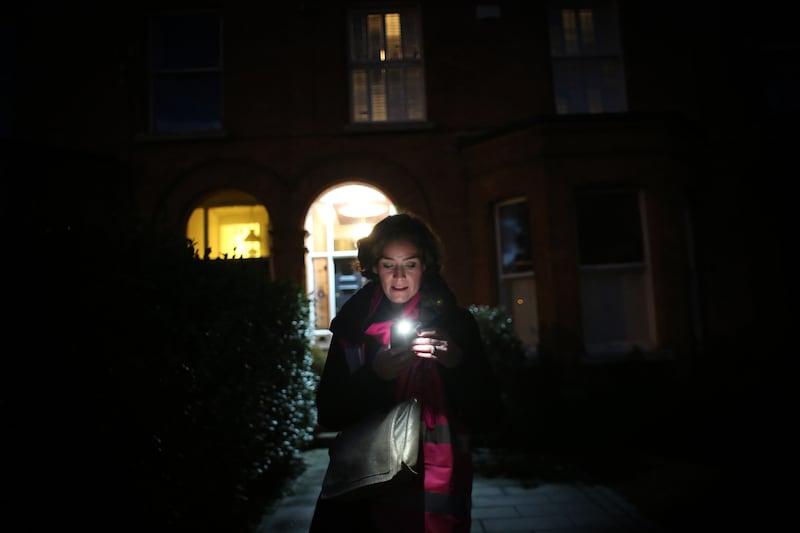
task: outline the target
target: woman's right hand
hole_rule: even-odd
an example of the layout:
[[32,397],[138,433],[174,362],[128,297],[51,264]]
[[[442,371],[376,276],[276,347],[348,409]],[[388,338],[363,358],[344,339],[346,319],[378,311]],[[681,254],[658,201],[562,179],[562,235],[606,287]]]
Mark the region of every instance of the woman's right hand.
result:
[[416,358],[413,352],[407,347],[392,350],[387,346],[382,346],[376,353],[373,359],[372,366],[374,371],[381,379],[386,380],[395,379],[412,365]]

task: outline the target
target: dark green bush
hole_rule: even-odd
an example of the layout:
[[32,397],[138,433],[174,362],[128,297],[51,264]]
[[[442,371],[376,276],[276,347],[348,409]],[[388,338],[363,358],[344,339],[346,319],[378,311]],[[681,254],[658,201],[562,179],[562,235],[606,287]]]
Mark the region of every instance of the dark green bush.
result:
[[468,309],[475,318],[479,326],[488,359],[497,377],[506,388],[511,384],[525,364],[525,354],[523,344],[513,327],[513,320],[504,308],[498,307],[471,305]]
[[[70,460],[38,473],[73,489],[66,492],[79,500],[81,491],[70,484],[80,476],[96,501],[85,525],[107,514],[128,525],[106,524],[111,529],[190,531],[246,531],[261,509],[256,499],[277,488],[301,465],[299,452],[311,444],[316,418],[313,398],[317,377],[312,368],[307,301],[302,288],[291,283],[269,281],[265,264],[257,260],[202,261],[192,257],[192,247],[180,237],[161,233],[142,225],[134,225],[110,239],[98,228],[66,228],[48,234],[61,260],[52,264],[47,279],[36,288],[46,300],[39,318],[51,327],[41,339],[41,391],[45,396],[31,414],[48,417],[50,430],[38,433],[51,462],[54,448]],[[114,244],[98,255],[96,242]]]
[[501,389],[505,408],[505,415],[502,419],[500,433],[502,439],[507,440],[521,428],[526,427],[526,421],[529,415],[530,403],[529,399],[530,389],[528,379],[530,369],[526,363],[525,349],[521,340],[513,328],[513,320],[503,307],[498,307],[471,305],[468,309],[474,316],[479,326],[487,357]]

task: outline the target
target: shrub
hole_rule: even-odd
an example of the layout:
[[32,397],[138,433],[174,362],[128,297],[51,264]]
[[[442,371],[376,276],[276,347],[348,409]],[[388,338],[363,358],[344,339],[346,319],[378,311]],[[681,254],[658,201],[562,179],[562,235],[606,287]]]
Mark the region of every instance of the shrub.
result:
[[525,364],[525,353],[523,344],[513,327],[513,321],[510,315],[501,307],[471,305],[468,309],[473,315],[478,323],[488,359],[499,381],[507,390]]
[[[98,228],[70,228],[49,235],[61,259],[39,288],[48,300],[40,316],[51,326],[41,345],[42,353],[39,389],[48,407],[49,432],[37,433],[50,456],[55,449],[44,441],[56,437],[57,453],[69,457],[69,462],[55,462],[45,455],[37,461],[54,466],[44,474],[77,509],[81,500],[92,500],[92,515],[86,521],[130,520],[130,529],[184,531],[244,531],[256,504],[252,498],[266,487],[277,487],[301,465],[299,453],[311,443],[316,416],[313,399],[317,376],[313,371],[304,291],[290,282],[270,282],[260,261],[203,261],[192,258],[192,247],[184,239],[134,223],[111,239]],[[115,243],[98,256],[97,241]],[[86,494],[71,484],[79,476],[87,487]]]
[[474,316],[479,326],[486,354],[502,392],[505,414],[501,436],[502,440],[507,440],[521,428],[525,428],[528,415],[530,389],[528,379],[530,370],[526,363],[524,345],[514,329],[512,319],[502,307],[470,305],[468,309]]

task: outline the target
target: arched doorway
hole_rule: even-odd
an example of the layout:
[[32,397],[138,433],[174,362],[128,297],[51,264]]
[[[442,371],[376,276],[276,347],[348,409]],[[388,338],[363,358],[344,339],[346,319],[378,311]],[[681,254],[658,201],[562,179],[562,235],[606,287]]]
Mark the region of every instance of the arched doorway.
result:
[[330,339],[329,324],[346,300],[362,286],[364,280],[354,266],[357,255],[357,240],[369,234],[374,224],[389,215],[396,213],[396,208],[386,195],[374,187],[360,183],[350,182],[329,189],[317,198],[308,211],[305,224],[306,236],[306,275],[311,307],[310,317],[317,340],[324,347]]
[[233,189],[214,192],[193,209],[186,226],[186,236],[193,242],[197,256],[204,259],[270,259],[269,222],[269,215],[265,207],[258,203],[257,199],[248,193]]

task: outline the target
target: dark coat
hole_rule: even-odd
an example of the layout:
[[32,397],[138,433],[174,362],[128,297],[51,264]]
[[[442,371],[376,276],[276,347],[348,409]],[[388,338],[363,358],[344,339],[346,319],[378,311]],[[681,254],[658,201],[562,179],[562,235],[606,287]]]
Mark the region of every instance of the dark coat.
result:
[[[373,371],[371,361],[381,344],[364,332],[371,323],[392,320],[390,306],[381,292],[381,304],[371,315],[370,304],[379,287],[371,281],[346,302],[331,324],[333,336],[317,393],[318,423],[328,431],[339,431],[372,412],[386,410],[396,402],[397,380],[382,380]],[[437,276],[423,284],[419,306],[421,326],[446,331],[463,352],[463,358],[456,368],[438,367],[450,411],[448,419],[462,429],[484,431],[501,421],[501,398],[485,353],[477,322],[469,311],[457,305],[454,296],[441,278]],[[425,530],[424,494],[421,475],[408,495],[388,502],[360,501],[318,500],[310,531],[314,533],[347,531],[408,533]],[[452,476],[456,486],[466,493],[466,522],[460,522],[459,531],[469,530],[469,499],[472,484],[471,455],[468,449],[462,451]],[[352,361],[363,361],[363,365],[356,367]]]
[[[370,282],[346,302],[331,324],[333,335],[317,394],[318,421],[327,431],[338,431],[373,411],[388,409],[395,401],[396,380],[387,381],[379,379],[369,363],[380,345],[363,332],[371,322],[389,318],[381,315],[387,311],[380,307],[373,318],[368,316],[369,306],[376,283]],[[456,368],[439,367],[453,416],[474,431],[485,431],[499,421],[501,405],[500,394],[485,352],[478,325],[474,317],[468,310],[457,305],[452,294],[443,283],[434,290],[426,287],[423,291],[420,320],[424,327],[439,328],[447,332],[463,351],[463,359]],[[351,374],[347,363],[347,351],[363,350],[366,364]]]

